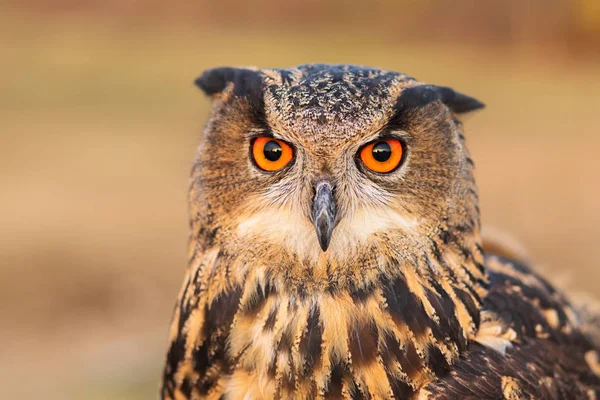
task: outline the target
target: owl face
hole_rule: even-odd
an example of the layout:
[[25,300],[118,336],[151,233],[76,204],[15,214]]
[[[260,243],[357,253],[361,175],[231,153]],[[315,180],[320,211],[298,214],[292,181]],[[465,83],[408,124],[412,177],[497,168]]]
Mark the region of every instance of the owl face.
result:
[[482,107],[478,101],[449,89],[423,84],[402,74],[354,66],[309,65],[287,70],[252,70],[223,68],[207,71],[196,83],[214,99],[213,110],[198,151],[191,192],[192,209],[204,220],[204,227],[221,246],[242,249],[269,257],[279,257],[283,254],[309,264],[323,259],[341,261],[376,248],[393,248],[399,251],[405,246],[420,246],[437,229],[453,219],[478,218],[472,215],[474,186],[470,160],[466,151],[456,114]]

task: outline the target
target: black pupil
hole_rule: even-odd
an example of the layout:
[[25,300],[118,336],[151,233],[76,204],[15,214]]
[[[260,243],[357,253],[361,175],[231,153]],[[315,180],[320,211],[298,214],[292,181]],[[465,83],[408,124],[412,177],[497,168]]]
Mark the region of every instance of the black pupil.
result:
[[380,142],[376,144],[375,145],[372,150],[372,154],[374,159],[379,162],[384,162],[388,160],[391,156],[392,150],[390,145],[386,142]]
[[281,157],[282,153],[282,149],[280,145],[275,141],[271,140],[264,145],[264,150],[263,148],[264,155],[266,159],[272,162],[276,161]]

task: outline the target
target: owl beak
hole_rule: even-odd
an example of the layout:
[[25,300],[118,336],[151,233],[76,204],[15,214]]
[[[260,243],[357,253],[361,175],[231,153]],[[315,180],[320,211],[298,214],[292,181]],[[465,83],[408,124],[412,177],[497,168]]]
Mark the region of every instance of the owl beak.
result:
[[316,194],[313,201],[312,214],[312,221],[315,227],[319,243],[323,251],[327,251],[330,244],[332,233],[336,223],[336,203],[332,186],[328,181],[321,181],[316,184],[315,189]]

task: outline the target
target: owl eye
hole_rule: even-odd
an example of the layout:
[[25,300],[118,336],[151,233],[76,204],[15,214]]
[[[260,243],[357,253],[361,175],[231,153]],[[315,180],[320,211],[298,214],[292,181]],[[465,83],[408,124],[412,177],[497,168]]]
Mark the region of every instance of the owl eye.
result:
[[360,159],[367,168],[378,173],[387,173],[391,172],[397,168],[401,162],[403,157],[403,147],[400,141],[395,139],[386,139],[384,140],[379,140],[368,144],[360,150]]
[[255,139],[252,143],[252,155],[255,163],[261,170],[272,172],[277,171],[289,164],[293,157],[293,151],[292,147],[283,141],[269,137],[262,136]]

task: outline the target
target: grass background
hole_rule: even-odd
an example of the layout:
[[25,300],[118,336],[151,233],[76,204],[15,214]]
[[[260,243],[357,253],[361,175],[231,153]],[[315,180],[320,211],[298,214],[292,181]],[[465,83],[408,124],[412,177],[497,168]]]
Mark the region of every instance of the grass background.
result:
[[[187,231],[186,189],[194,148],[208,112],[208,102],[191,83],[206,68],[221,65],[253,65],[261,67],[285,67],[308,62],[357,63],[406,72],[424,81],[451,86],[485,101],[487,109],[466,118],[466,136],[476,164],[484,226],[509,232],[520,241],[551,280],[572,290],[600,295],[600,253],[596,249],[600,237],[599,180],[600,62],[583,47],[553,36],[547,41],[484,36],[485,41],[447,38],[442,28],[419,39],[419,33],[393,35],[394,23],[378,32],[376,17],[385,11],[368,13],[371,25],[354,28],[359,15],[347,10],[332,27],[326,20],[295,19],[271,10],[276,27],[242,23],[245,14],[239,11],[233,21],[215,11],[196,24],[174,10],[163,21],[157,11],[139,14],[140,3],[131,1],[128,8],[71,12],[66,1],[60,11],[0,4],[0,322],[0,396],[22,398],[142,399],[155,397],[171,310],[185,267]],[[532,21],[544,15],[527,15]]]

